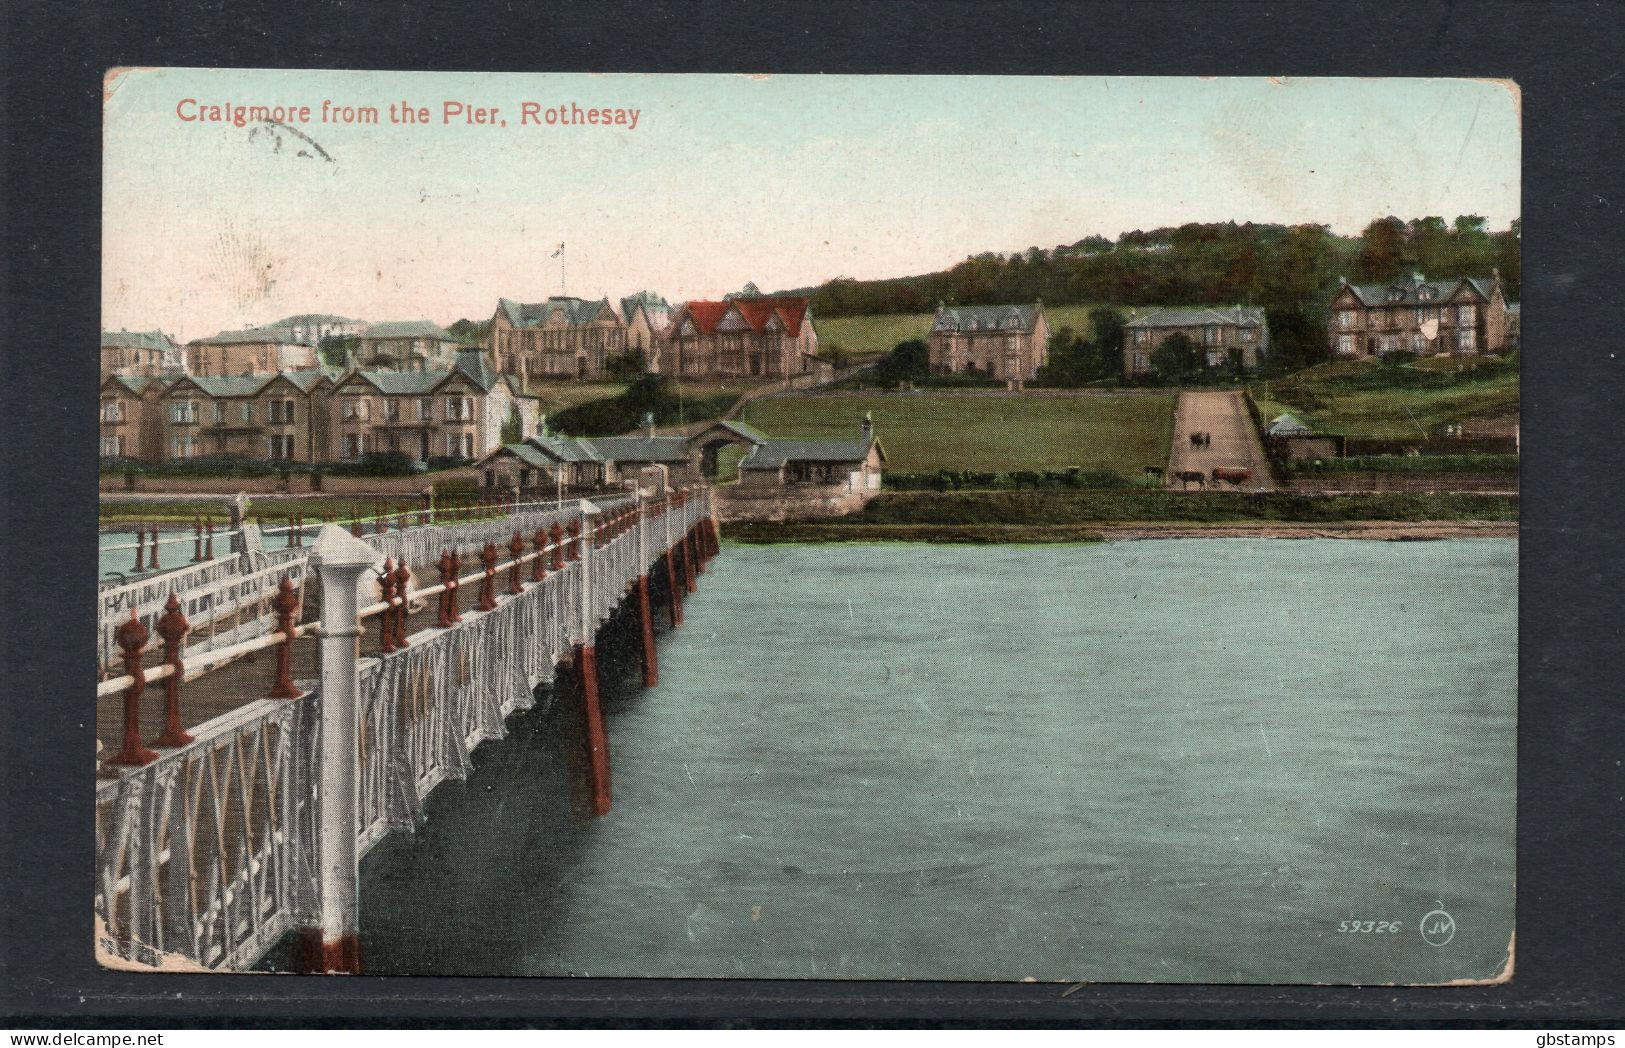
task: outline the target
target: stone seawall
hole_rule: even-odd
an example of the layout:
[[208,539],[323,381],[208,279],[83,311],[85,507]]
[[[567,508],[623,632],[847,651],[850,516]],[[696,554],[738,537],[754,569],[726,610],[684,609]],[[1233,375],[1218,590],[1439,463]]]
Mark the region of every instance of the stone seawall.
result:
[[737,487],[723,487],[716,490],[716,511],[721,522],[806,520],[840,517],[859,511],[874,493],[849,493],[843,485],[826,487],[753,489]]

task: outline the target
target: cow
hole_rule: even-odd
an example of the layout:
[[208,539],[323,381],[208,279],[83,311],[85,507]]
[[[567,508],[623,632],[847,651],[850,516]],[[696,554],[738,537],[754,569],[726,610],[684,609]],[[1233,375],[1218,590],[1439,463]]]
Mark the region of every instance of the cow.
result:
[[1175,478],[1181,482],[1182,490],[1188,489],[1188,483],[1195,482],[1200,487],[1205,489],[1207,480],[1206,476],[1201,470],[1182,470],[1175,473]]
[[1212,479],[1215,484],[1224,481],[1238,487],[1250,479],[1251,475],[1251,469],[1232,467],[1215,467],[1211,472]]

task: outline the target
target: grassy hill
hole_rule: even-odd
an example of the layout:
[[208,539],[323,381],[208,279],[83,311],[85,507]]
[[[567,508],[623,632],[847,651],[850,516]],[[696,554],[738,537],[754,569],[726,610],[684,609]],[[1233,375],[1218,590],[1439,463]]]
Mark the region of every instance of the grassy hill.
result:
[[1398,439],[1425,436],[1444,423],[1518,414],[1520,400],[1518,361],[1489,358],[1430,358],[1394,368],[1369,360],[1337,361],[1319,365],[1268,383],[1254,384],[1252,390],[1266,421],[1283,412],[1292,412],[1322,431],[1347,436]]
[[1172,433],[1173,395],[1032,396],[1018,397],[918,393],[909,395],[839,394],[763,398],[746,405],[744,420],[775,437],[856,438],[865,412],[870,412],[888,458],[888,469],[911,472],[956,469],[989,471],[1102,467],[1135,477],[1148,465],[1166,465]]
[[[821,349],[840,348],[851,354],[854,363],[860,363],[890,351],[898,342],[913,338],[926,339],[932,313],[890,314],[815,318]],[[1088,312],[1097,306],[1085,305],[1046,306],[1045,311],[1052,331],[1068,325],[1078,332],[1088,332]]]

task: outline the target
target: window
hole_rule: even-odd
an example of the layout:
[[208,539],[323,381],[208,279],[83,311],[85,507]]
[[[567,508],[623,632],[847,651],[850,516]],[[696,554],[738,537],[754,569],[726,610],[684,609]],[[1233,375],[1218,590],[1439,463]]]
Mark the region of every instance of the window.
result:
[[1475,347],[1475,332],[1473,328],[1469,327],[1459,328],[1457,335],[1457,349],[1465,351],[1472,351]]
[[102,436],[100,454],[104,457],[123,457],[123,436]]
[[368,402],[365,398],[353,397],[348,397],[342,399],[342,416],[345,421],[354,421],[363,420],[368,417]]
[[1134,344],[1139,345],[1146,345],[1148,332],[1143,329],[1137,329],[1134,333]]
[[189,436],[173,438],[171,451],[172,457],[178,459],[188,459],[194,457],[196,452],[196,438]]
[[1204,328],[1204,344],[1209,345],[1216,345],[1219,341],[1219,328],[1215,325],[1209,325]]
[[356,459],[361,457],[361,439],[359,435],[353,434],[348,434],[343,437],[343,457],[347,459]]
[[1392,335],[1383,335],[1381,341],[1381,351],[1384,353],[1389,353],[1397,350],[1397,343],[1396,336]]
[[1412,334],[1412,351],[1419,355],[1426,354],[1426,337],[1419,332]]
[[427,421],[431,419],[433,414],[432,405],[432,398],[425,397],[417,399],[417,419],[420,421]]
[[468,397],[446,397],[445,402],[445,418],[449,421],[468,421],[473,419],[473,399]]
[[399,422],[401,417],[400,402],[398,398],[390,398],[386,403],[386,420],[392,422]]
[[465,433],[463,436],[463,457],[471,459],[474,457],[474,439],[472,433]]
[[172,409],[171,420],[176,423],[197,423],[197,417],[196,402],[189,400],[172,402]]
[[1352,356],[1355,352],[1354,338],[1350,335],[1340,335],[1338,338],[1338,352],[1342,355]]
[[1219,349],[1209,349],[1206,353],[1206,362],[1209,367],[1217,367],[1224,363],[1225,355],[1223,351]]
[[101,405],[101,422],[118,423],[124,420],[122,402],[117,400],[104,400]]
[[1242,341],[1245,343],[1251,343],[1255,341],[1257,337],[1257,330],[1253,328],[1244,328],[1242,331]]
[[291,460],[293,456],[293,439],[291,435],[273,435],[268,437],[268,458],[275,460]]
[[1433,288],[1428,286],[1424,286],[1419,289],[1418,297],[1422,301],[1431,301],[1434,297],[1435,292]]
[[242,421],[246,424],[254,422],[254,406],[253,402],[244,402],[242,405]]
[[1474,307],[1470,305],[1460,305],[1457,311],[1457,319],[1458,325],[1470,325],[1474,323]]
[[226,404],[216,402],[213,406],[213,421],[217,424],[224,424],[226,420]]
[[1133,356],[1133,370],[1137,372],[1141,372],[1149,370],[1149,355],[1142,353],[1135,353]]
[[1338,312],[1338,327],[1341,329],[1347,329],[1352,328],[1355,314],[1353,310],[1343,310]]
[[459,456],[461,444],[459,434],[446,434],[446,453],[448,457],[454,458]]

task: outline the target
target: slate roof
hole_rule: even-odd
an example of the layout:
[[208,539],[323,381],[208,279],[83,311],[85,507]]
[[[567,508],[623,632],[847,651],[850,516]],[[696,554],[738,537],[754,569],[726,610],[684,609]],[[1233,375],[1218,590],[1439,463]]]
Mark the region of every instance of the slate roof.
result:
[[336,315],[326,314],[302,314],[287,317],[264,326],[271,327],[319,324],[351,324],[359,322],[354,319]]
[[296,370],[283,372],[267,377],[267,384],[279,377],[287,380],[303,392],[307,393],[324,379],[328,377],[324,371],[318,370]]
[[110,375],[103,383],[104,387],[108,382],[120,385],[133,394],[140,395],[151,383],[163,381],[161,379],[145,376]]
[[[933,330],[978,331],[985,330],[1016,330],[1029,333],[1033,330],[1041,305],[1037,303],[1023,305],[1017,304],[989,306],[962,306],[950,307],[939,304],[932,325]],[[1018,324],[1017,328],[1004,328],[1005,323],[1014,318]]]
[[[1417,305],[1425,301],[1420,297],[1423,289],[1432,291],[1430,302],[1442,302],[1457,291],[1465,282],[1486,299],[1490,298],[1495,282],[1494,278],[1462,277],[1428,280],[1416,273],[1408,279],[1389,283],[1361,284],[1350,283],[1346,285],[1365,306],[1396,305]],[[1399,297],[1390,300],[1390,291],[1400,291]]]
[[275,375],[259,375],[257,376],[188,376],[187,380],[194,384],[210,397],[218,398],[251,396],[258,393]]
[[538,435],[527,438],[525,443],[554,461],[570,463],[581,462],[594,462],[601,463],[605,460],[589,441],[579,438],[552,434],[544,436]]
[[823,462],[862,462],[876,442],[871,440],[826,441],[812,440],[770,440],[753,449],[739,464],[740,470],[777,470],[792,461]]
[[428,395],[455,372],[477,385],[483,391],[488,392],[504,378],[501,373],[489,367],[482,352],[476,346],[458,350],[456,362],[451,369],[436,369],[421,371],[402,371],[379,369],[358,369],[344,374],[336,381],[342,381],[352,375],[357,375],[386,395],[395,396]]
[[543,303],[524,303],[504,298],[499,298],[499,309],[515,328],[543,327],[555,311],[562,312],[565,322],[572,326],[580,326],[591,323],[609,303],[607,297],[596,300],[589,300],[565,296],[553,296]]
[[1289,412],[1276,417],[1266,429],[1267,435],[1274,436],[1305,435],[1314,433],[1313,429]]
[[203,345],[260,344],[298,345],[287,332],[268,326],[262,327],[220,332],[214,336],[192,340],[190,344]]
[[689,456],[689,445],[685,438],[678,436],[657,436],[624,435],[620,436],[591,438],[588,442],[604,460],[619,462],[673,462],[686,461]]
[[1507,313],[1514,316],[1521,316],[1521,303],[1513,302],[1509,302],[1506,306]]
[[[734,420],[721,419],[705,429],[720,427],[732,432],[746,440],[758,445],[767,443],[771,438],[762,431],[745,423]],[[706,430],[701,430],[702,434]]]
[[1196,327],[1216,324],[1221,325],[1245,327],[1263,327],[1265,323],[1265,310],[1255,307],[1217,307],[1197,306],[1193,307],[1158,307],[1142,316],[1137,316],[1124,325],[1128,328]]
[[487,460],[502,451],[513,455],[529,466],[540,468],[551,468],[556,461],[529,443],[519,443],[517,444],[508,444],[486,456]]
[[169,336],[159,331],[135,332],[122,331],[113,332],[103,331],[100,346],[112,348],[127,348],[157,350],[169,352],[179,347]]
[[370,325],[358,336],[361,340],[404,338],[426,338],[455,343],[458,338],[432,322],[424,320],[416,321],[402,321],[382,322]]
[[622,318],[629,322],[634,313],[642,307],[651,327],[657,331],[662,330],[669,324],[671,315],[671,306],[663,297],[648,291],[639,291],[632,295],[620,299]]

